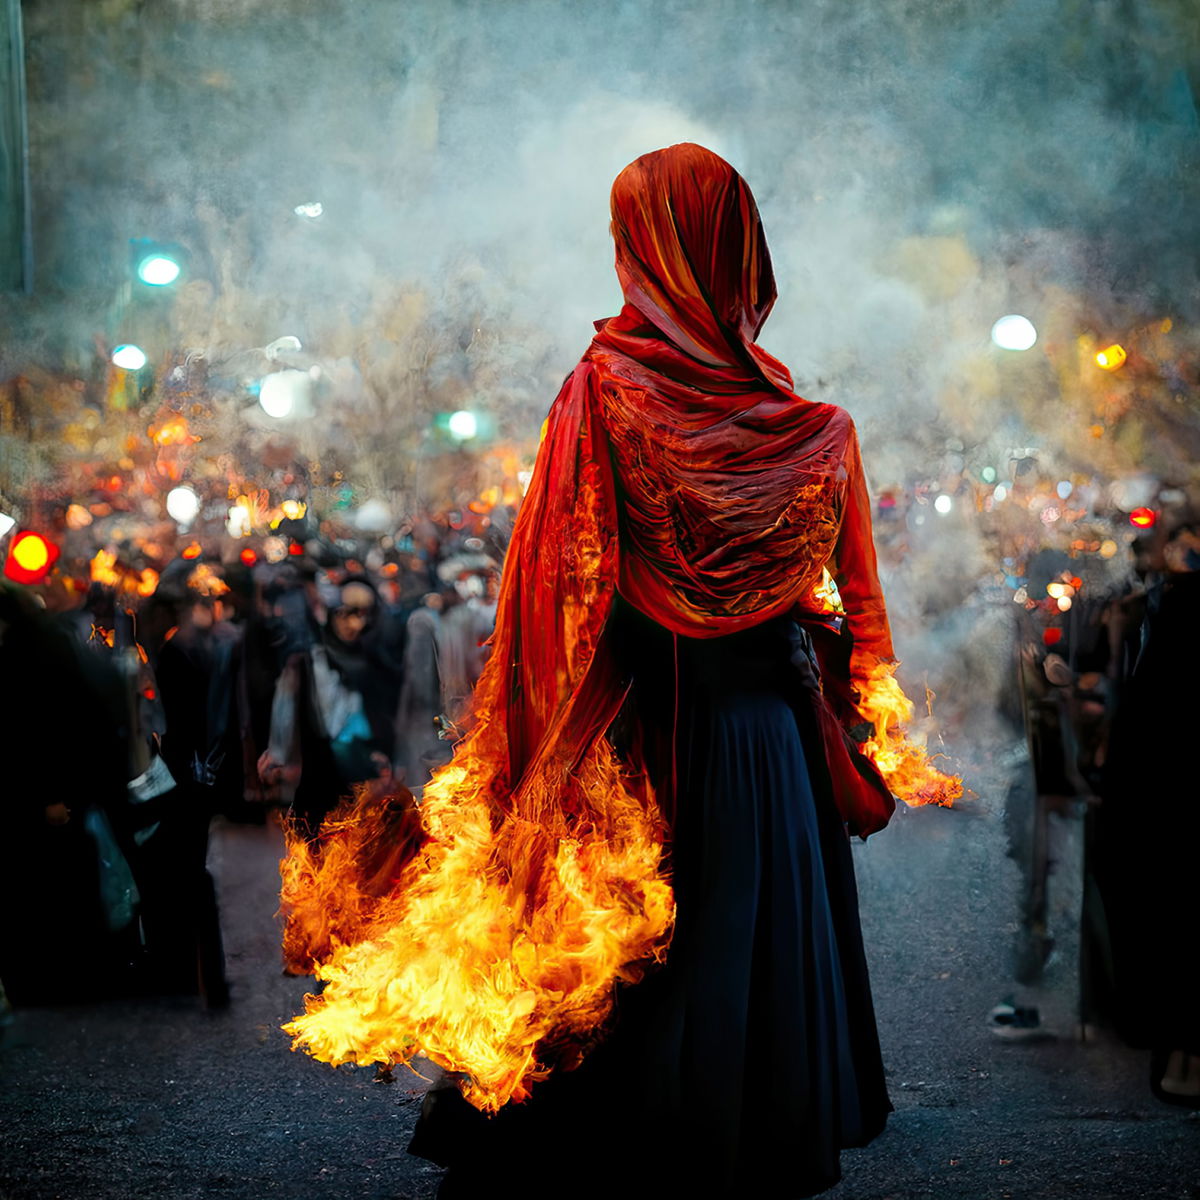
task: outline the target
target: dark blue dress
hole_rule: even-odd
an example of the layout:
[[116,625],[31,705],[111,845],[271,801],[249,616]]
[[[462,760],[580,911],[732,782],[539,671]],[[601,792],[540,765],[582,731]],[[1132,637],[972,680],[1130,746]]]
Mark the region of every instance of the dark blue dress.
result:
[[474,1195],[504,1179],[521,1178],[525,1194],[584,1194],[802,1197],[827,1189],[839,1180],[839,1149],[865,1144],[882,1130],[889,1109],[863,951],[851,854],[807,720],[803,675],[793,664],[801,634],[783,619],[716,640],[678,639],[624,607],[618,615],[619,644],[634,685],[626,728],[613,731],[617,741],[635,729],[656,779],[676,781],[671,862],[678,907],[677,926],[665,966],[619,994],[614,1029],[577,1071],[562,1073],[535,1087],[533,1099],[488,1121],[441,1093],[428,1104],[411,1149],[451,1166],[442,1195]]

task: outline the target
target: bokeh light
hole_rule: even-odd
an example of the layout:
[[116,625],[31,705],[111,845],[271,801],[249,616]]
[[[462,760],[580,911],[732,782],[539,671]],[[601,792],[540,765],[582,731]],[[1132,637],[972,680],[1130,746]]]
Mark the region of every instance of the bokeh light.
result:
[[114,350],[111,357],[113,364],[122,369],[132,371],[140,371],[147,364],[147,357],[141,348],[133,344],[120,344]]
[[176,281],[181,271],[179,263],[163,254],[152,254],[141,260],[137,267],[138,279],[151,286],[166,286]]
[[478,422],[474,413],[466,410],[460,410],[451,414],[448,420],[448,428],[451,435],[461,441],[468,440],[476,436],[478,429]]
[[1003,349],[1018,351],[1029,350],[1037,341],[1037,332],[1030,319],[1018,314],[1009,314],[998,319],[994,324],[991,331],[991,339],[995,345]]
[[191,487],[184,485],[173,489],[167,494],[166,501],[167,512],[176,521],[182,525],[186,525],[193,521],[200,511],[200,499]]
[[295,369],[287,369],[269,374],[262,379],[259,394],[259,403],[268,416],[278,419],[284,419],[293,415],[310,397],[312,389],[312,378],[307,372]]

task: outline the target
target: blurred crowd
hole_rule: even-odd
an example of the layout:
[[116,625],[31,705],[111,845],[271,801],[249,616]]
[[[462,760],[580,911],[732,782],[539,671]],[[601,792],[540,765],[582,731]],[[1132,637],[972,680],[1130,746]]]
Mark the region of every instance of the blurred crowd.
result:
[[[1056,598],[1071,588],[1072,564],[1065,554],[1046,548],[1027,565],[1025,589],[1044,599],[1019,610],[1015,687],[1010,694],[1026,733],[1031,771],[1012,782],[1006,812],[1017,859],[1025,869],[1016,977],[1034,983],[1056,946],[1048,906],[1049,878],[1056,866],[1051,817],[1079,817],[1084,827],[1079,999],[1080,1030],[1112,1029],[1127,1043],[1150,1051],[1151,1091],[1168,1103],[1200,1108],[1200,1005],[1194,973],[1196,916],[1192,868],[1200,840],[1200,814],[1188,736],[1200,714],[1200,522],[1188,510],[1174,514],[1131,541],[1131,570],[1125,582],[1100,595],[1076,594],[1064,621]],[[1005,1036],[1021,1036],[1022,1010],[1003,1013]]]
[[0,904],[4,913],[0,977],[11,1004],[32,1003],[136,992],[193,994],[213,1009],[229,1003],[216,895],[205,861],[213,817],[257,824],[280,816],[311,837],[331,808],[361,785],[418,795],[434,767],[448,760],[456,721],[483,665],[493,624],[505,525],[492,520],[485,530],[421,520],[391,553],[355,556],[297,543],[284,562],[219,561],[193,546],[167,567],[148,598],[93,582],[80,606],[53,614],[34,590],[0,583],[0,742],[6,834],[0,854]]
[[[449,759],[467,700],[486,659],[511,513],[496,509],[486,522],[416,520],[386,553],[296,541],[282,562],[210,557],[195,543],[164,569],[150,597],[95,581],[78,607],[53,613],[34,590],[0,584],[0,755],[6,837],[0,850],[0,982],[16,1004],[142,992],[197,994],[209,1008],[228,1004],[217,900],[206,861],[212,819],[259,823],[281,816],[310,839],[340,800],[363,786],[418,798],[433,769]],[[1049,546],[1026,557],[1019,582],[1013,684],[1002,699],[1024,731],[1032,770],[1011,788],[1006,814],[1024,865],[1017,980],[1033,983],[1053,948],[1045,900],[1054,858],[1047,829],[1052,815],[1081,817],[1084,825],[1081,1021],[1112,1025],[1127,1041],[1153,1051],[1153,1089],[1164,1099],[1200,1107],[1200,1011],[1192,978],[1194,911],[1191,868],[1200,832],[1188,738],[1200,711],[1200,521],[1180,513],[1138,536],[1124,581],[1106,588],[1083,588],[1079,560]],[[877,534],[885,559],[902,528],[881,511]],[[1008,1008],[999,1033],[1020,1033],[1021,1009]]]

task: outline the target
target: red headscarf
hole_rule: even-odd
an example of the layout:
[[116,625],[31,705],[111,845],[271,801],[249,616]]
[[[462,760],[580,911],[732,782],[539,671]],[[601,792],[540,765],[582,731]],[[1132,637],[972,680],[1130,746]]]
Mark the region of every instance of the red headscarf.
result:
[[[838,804],[851,829],[864,836],[887,823],[894,801],[876,769],[857,753],[842,727],[857,720],[856,687],[892,655],[872,548],[868,501],[853,424],[843,410],[796,397],[787,370],[754,342],[776,296],[770,261],[753,197],[733,167],[702,147],[684,144],[643,156],[619,175],[611,197],[617,269],[627,303],[618,317],[598,323],[596,338],[557,396],[506,560],[491,655],[474,697],[474,725],[421,803],[427,846],[384,904],[366,899],[357,929],[333,933],[356,944],[333,963],[324,995],[290,1028],[319,1057],[370,1062],[389,1036],[471,1076],[468,1097],[487,1108],[520,1094],[550,1045],[576,1045],[609,1010],[613,978],[630,978],[669,941],[672,909],[660,850],[669,832],[641,763],[616,760],[607,733],[628,692],[613,651],[611,615],[616,594],[677,635],[715,638],[790,612],[817,631],[825,681],[814,697]],[[439,1011],[424,1013],[418,961],[454,962],[458,982],[437,985],[468,1013],[469,1040]],[[487,884],[473,903],[488,907],[487,936],[464,945],[454,934],[465,878]],[[371,948],[389,942],[403,947],[383,970],[392,1011],[380,1018]],[[845,618],[841,635],[830,633],[829,607],[819,592],[826,566],[837,580]],[[318,893],[306,872],[326,870],[304,862],[294,895]],[[507,1021],[493,1028],[498,995],[515,997]],[[344,897],[337,879],[320,885]],[[323,1024],[325,1006],[341,1007]]]

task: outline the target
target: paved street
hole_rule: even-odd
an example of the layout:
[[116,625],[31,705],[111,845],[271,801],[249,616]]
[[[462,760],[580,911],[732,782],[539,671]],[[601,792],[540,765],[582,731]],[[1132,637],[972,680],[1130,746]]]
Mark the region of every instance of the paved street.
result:
[[[1038,1003],[1054,1039],[1022,1044],[1002,1043],[984,1027],[990,1006],[1008,992],[1018,881],[996,803],[976,800],[955,811],[905,810],[883,835],[856,849],[865,928],[895,1115],[886,1133],[870,1149],[845,1155],[846,1180],[830,1196],[838,1200],[914,1200],[921,1197],[1030,1200],[1200,1196],[1200,1119],[1154,1101],[1146,1085],[1144,1057],[1103,1039],[1080,1043],[1074,1016],[1075,951],[1071,930],[1078,831],[1065,824],[1056,830],[1059,865],[1054,902],[1059,947],[1038,992],[1015,990],[1019,1000]],[[399,1074],[395,1085],[375,1084],[372,1071],[348,1067],[335,1071],[292,1052],[278,1026],[297,1009],[307,981],[283,977],[278,967],[273,887],[280,842],[277,830],[230,826],[214,832],[212,862],[220,891],[234,999],[229,1011],[206,1014],[193,999],[149,1000],[19,1011],[0,1048],[0,1200],[176,1200],[294,1196],[315,1200],[416,1200],[434,1195],[440,1173],[404,1152],[420,1099],[419,1080]]]

